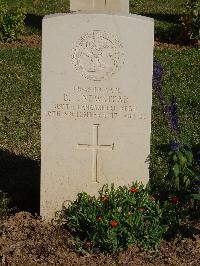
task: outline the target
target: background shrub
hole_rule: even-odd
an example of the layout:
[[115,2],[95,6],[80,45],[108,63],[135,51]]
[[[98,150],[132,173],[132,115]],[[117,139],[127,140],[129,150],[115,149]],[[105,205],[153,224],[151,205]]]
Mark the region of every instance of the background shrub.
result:
[[25,26],[24,22],[26,15],[26,9],[23,3],[20,3],[15,10],[13,10],[9,9],[7,4],[5,2],[1,2],[3,3],[0,3],[0,40],[3,41],[10,41],[10,42],[14,41],[18,38],[20,34],[23,34],[25,30]]
[[181,18],[181,31],[180,38],[182,42],[187,43],[191,42],[195,43],[199,41],[200,41],[200,4],[199,0],[187,0],[185,6],[185,10],[184,14]]

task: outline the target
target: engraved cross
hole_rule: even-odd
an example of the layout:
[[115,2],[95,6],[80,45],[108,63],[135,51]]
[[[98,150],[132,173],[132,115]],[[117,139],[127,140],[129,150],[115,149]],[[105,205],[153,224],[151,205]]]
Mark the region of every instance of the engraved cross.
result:
[[103,150],[112,151],[114,148],[114,143],[111,145],[100,145],[99,142],[98,134],[99,124],[93,124],[93,140],[92,144],[78,144],[78,148],[81,149],[87,150],[91,150],[93,151],[92,164],[92,181],[94,182],[98,182],[98,172],[97,174],[98,166],[98,152],[99,150]]

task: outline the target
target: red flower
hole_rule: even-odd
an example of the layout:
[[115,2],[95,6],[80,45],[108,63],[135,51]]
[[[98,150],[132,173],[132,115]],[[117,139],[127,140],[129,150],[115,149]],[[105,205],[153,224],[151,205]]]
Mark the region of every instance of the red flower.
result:
[[105,203],[106,202],[109,200],[108,196],[106,195],[103,196],[102,197],[101,195],[100,200]]
[[138,191],[136,187],[131,187],[130,191],[133,193],[136,193]]
[[97,217],[96,215],[96,220],[99,222],[103,222],[103,216],[99,215]]
[[175,196],[171,197],[171,201],[174,205],[175,204],[179,203],[179,198],[180,197]]
[[112,228],[116,228],[118,226],[118,222],[116,220],[112,220],[110,221],[110,225]]
[[143,208],[138,209],[142,212],[144,212],[146,210]]

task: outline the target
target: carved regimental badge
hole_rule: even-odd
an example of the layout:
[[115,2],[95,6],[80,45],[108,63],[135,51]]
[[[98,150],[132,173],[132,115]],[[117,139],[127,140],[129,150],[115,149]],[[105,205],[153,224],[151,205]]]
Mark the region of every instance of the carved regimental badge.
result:
[[87,79],[95,81],[100,81],[105,80],[109,78],[120,70],[125,61],[125,57],[122,44],[116,37],[111,34],[107,32],[98,30],[94,30],[94,31],[84,34],[75,44],[72,50],[71,57],[73,66],[81,75]]

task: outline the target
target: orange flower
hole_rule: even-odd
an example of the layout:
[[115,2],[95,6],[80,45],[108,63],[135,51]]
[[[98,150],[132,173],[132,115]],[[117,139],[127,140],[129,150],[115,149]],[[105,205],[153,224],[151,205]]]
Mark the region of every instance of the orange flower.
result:
[[133,193],[136,193],[138,191],[136,187],[131,187],[130,191]]
[[97,215],[99,216],[96,216],[96,220],[99,222],[103,222],[103,217],[101,215]]
[[101,196],[100,199],[101,201],[105,203],[106,202],[107,202],[109,198],[108,197],[107,195],[103,195],[105,196]]
[[110,225],[112,228],[116,228],[118,226],[118,222],[116,220],[112,220],[110,221]]

